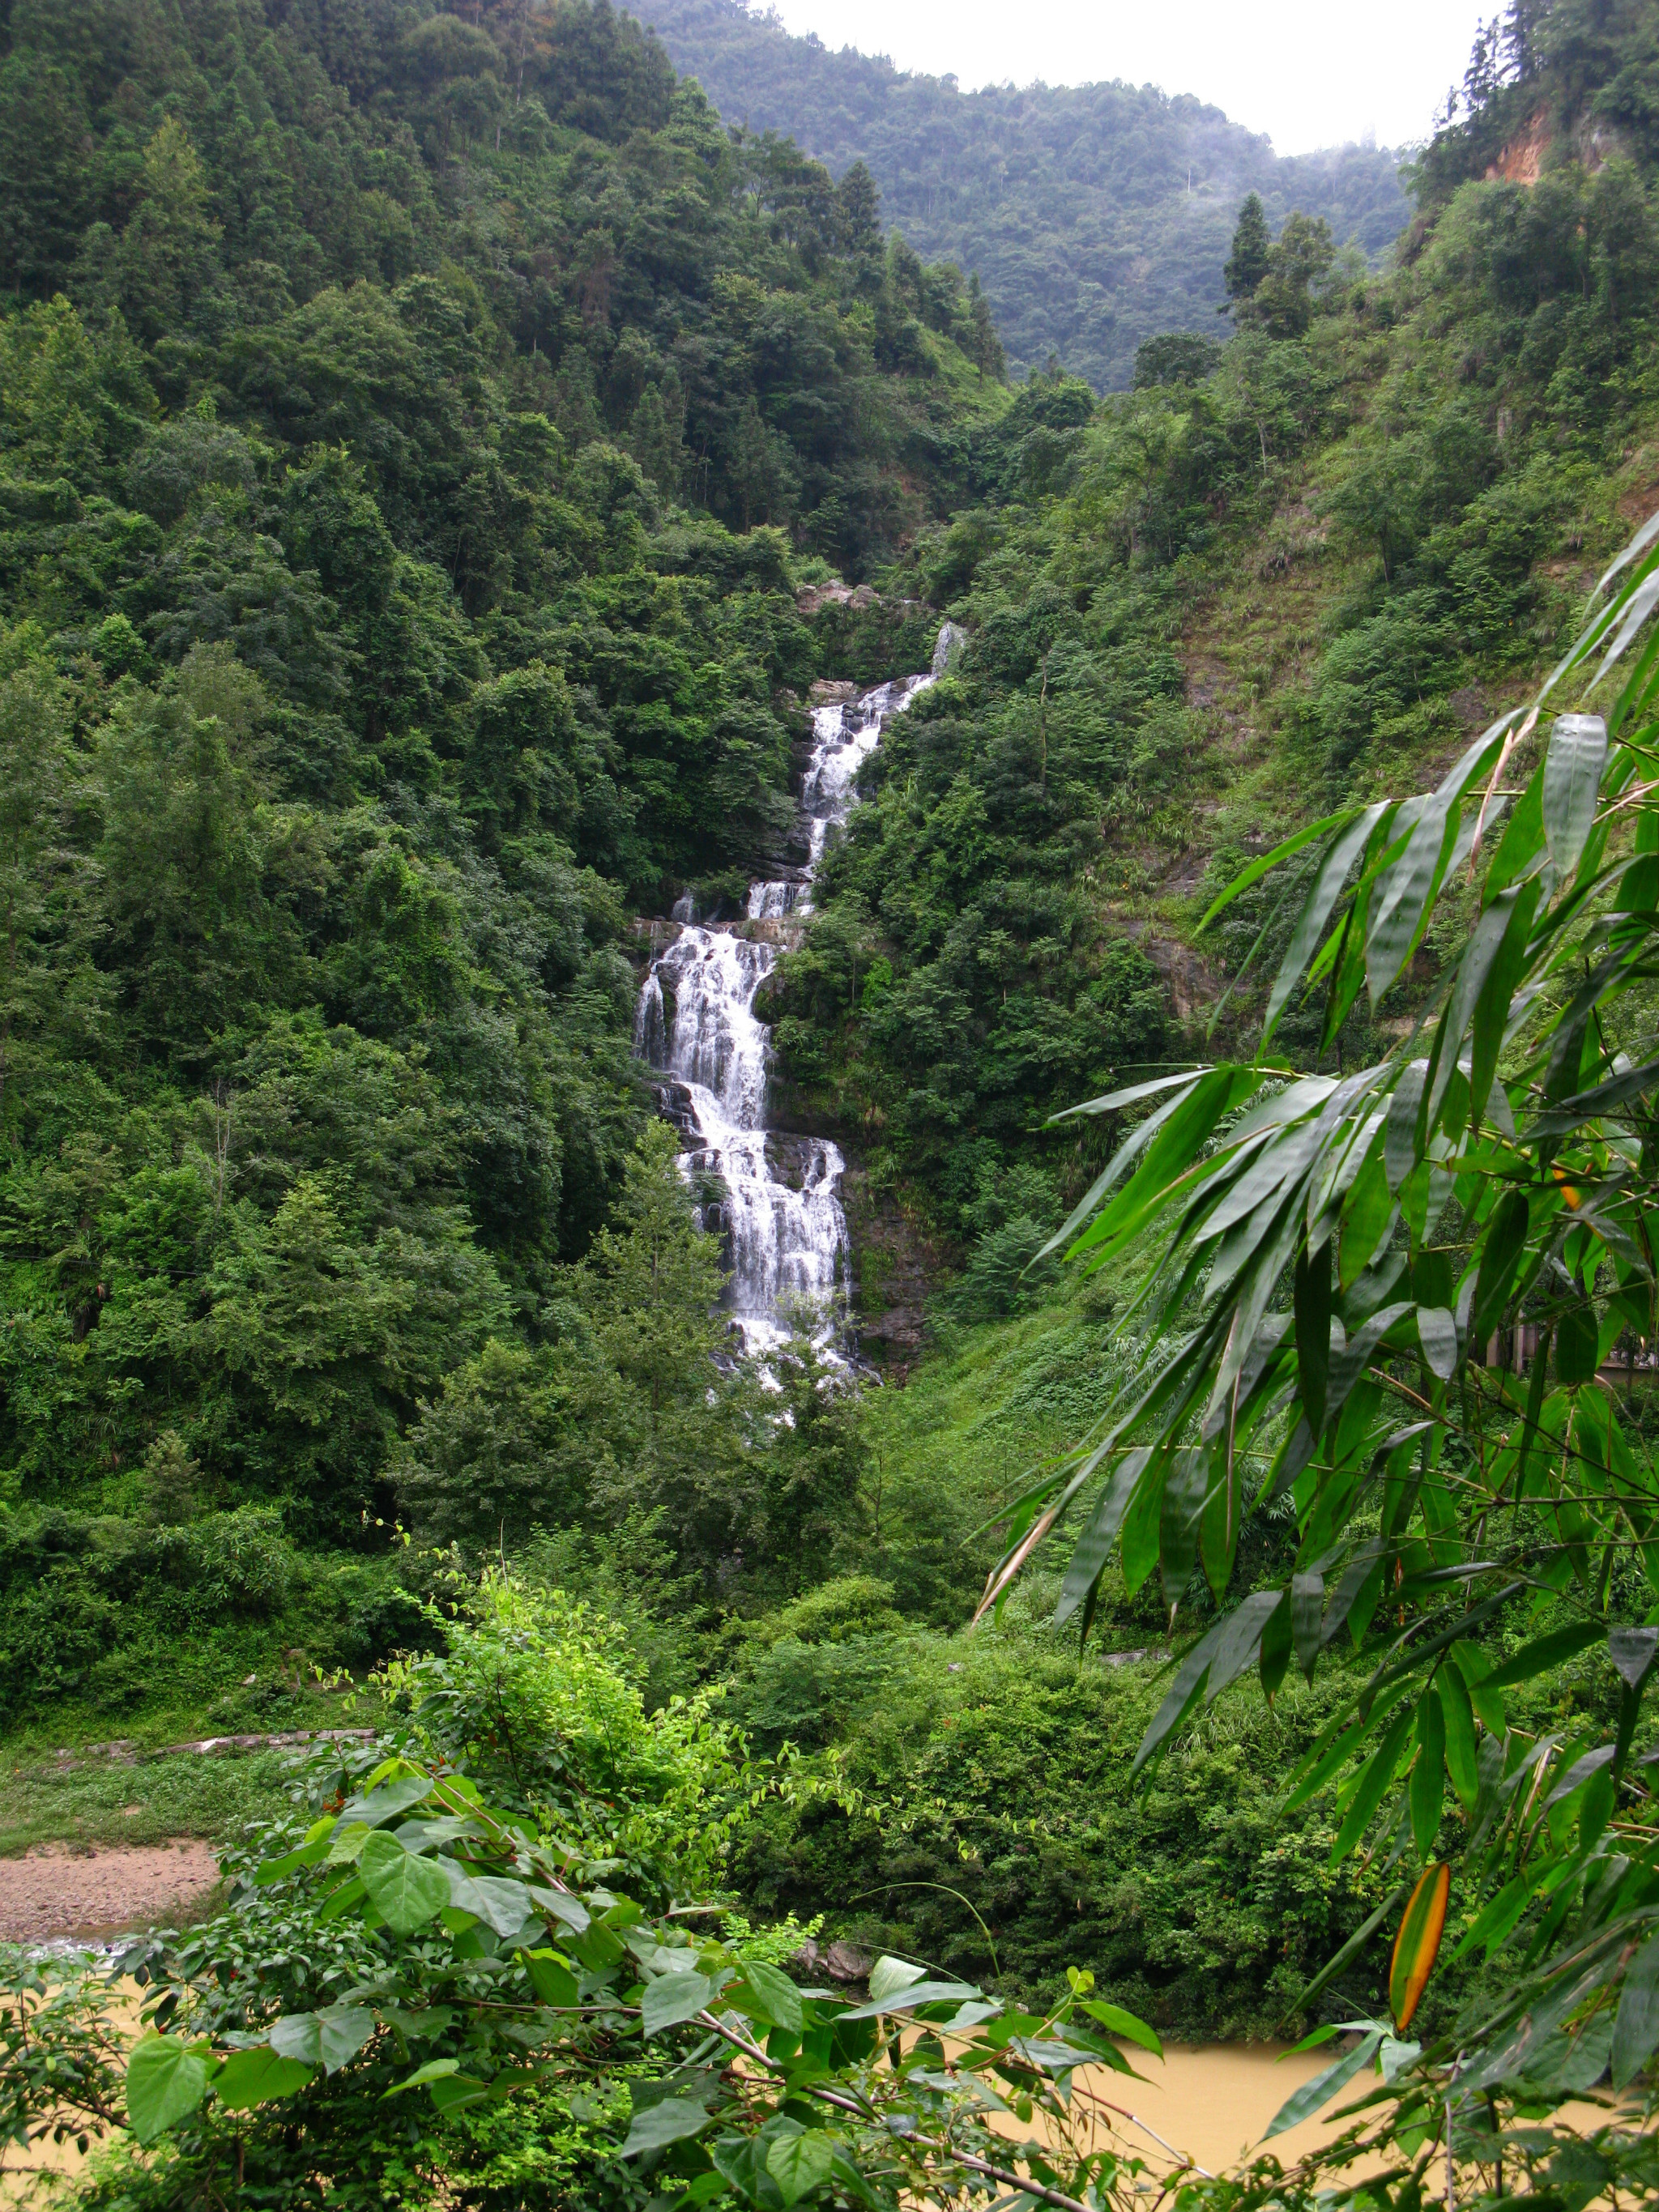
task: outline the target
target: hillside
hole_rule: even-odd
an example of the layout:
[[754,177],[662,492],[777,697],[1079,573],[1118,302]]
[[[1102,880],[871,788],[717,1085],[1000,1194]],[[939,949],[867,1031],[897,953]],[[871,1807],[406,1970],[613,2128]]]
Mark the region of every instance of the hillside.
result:
[[[1656,143],[1642,91],[1655,74],[1647,12],[1629,7],[1586,58],[1575,33],[1522,83],[1493,85],[1486,98],[1534,146],[1535,183],[1483,175],[1498,126],[1483,107],[1455,126],[1424,168],[1435,180],[1394,270],[1343,276],[1289,233],[1218,356],[1148,349],[1146,386],[1098,404],[1081,381],[1040,377],[1021,388],[996,434],[1006,459],[950,522],[925,529],[893,573],[895,588],[933,599],[972,635],[960,665],[906,718],[866,770],[867,792],[790,980],[775,1036],[805,1097],[834,1103],[876,1182],[915,1194],[933,1228],[981,1250],[988,1311],[1011,1295],[1011,1261],[1085,1187],[1104,1141],[1095,1124],[1040,1134],[1045,1115],[1194,1051],[1225,999],[1219,1039],[1243,1036],[1259,983],[1238,973],[1271,908],[1253,893],[1202,938],[1194,925],[1236,868],[1298,823],[1344,800],[1421,783],[1547,668],[1577,622],[1583,592],[1659,486],[1659,328],[1654,313]],[[1376,1019],[1402,1020],[1437,971],[1432,939]],[[1293,1009],[1279,1036],[1293,1055],[1317,1034]],[[1356,1012],[1340,1049],[1364,1053],[1367,1019]]]
[[[1647,0],[1511,8],[1415,174],[1416,213],[1381,266],[1342,254],[1384,159],[1353,155],[1323,203],[1220,118],[1121,88],[1000,99],[872,71],[871,112],[922,97],[981,136],[986,176],[1025,146],[1035,173],[1071,101],[1157,179],[1103,397],[1067,362],[1009,380],[983,291],[881,231],[853,135],[824,161],[753,130],[730,128],[611,0],[14,0],[0,10],[0,1850],[208,1837],[240,1881],[224,1911],[146,1952],[178,2120],[76,2184],[85,2212],[175,2212],[180,2203],[411,2212],[617,2212],[650,2201],[959,2205],[996,2166],[931,2199],[901,2150],[935,2148],[913,2114],[859,2139],[884,2195],[800,2152],[825,2072],[863,2064],[878,2030],[784,1969],[822,1935],[976,1978],[1024,2044],[1098,1990],[1199,2042],[1372,2015],[1383,2035],[1394,1886],[1460,1853],[1498,1800],[1526,1812],[1527,1884],[1559,1846],[1606,1865],[1516,1893],[1486,1966],[1442,1962],[1416,2032],[1448,2036],[1504,1939],[1547,1950],[1570,1908],[1658,1921],[1650,1799],[1601,1775],[1650,1753],[1659,1521],[1642,1431],[1656,1426],[1644,1376],[1620,1379],[1621,1454],[1586,1426],[1604,1344],[1592,1212],[1565,1230],[1584,1293],[1544,1418],[1637,1532],[1589,1542],[1523,1451],[1492,1468],[1429,1335],[1372,1336],[1355,1478],[1369,1541],[1399,1508],[1388,1603],[1376,1547],[1322,1609],[1329,1559],[1299,1480],[1264,1481],[1225,1522],[1222,1569],[1192,1512],[1143,1514],[1135,1553],[1096,1547],[1087,1639],[1052,1615],[1067,1565],[1064,1525],[1048,1553],[970,1635],[1011,1498],[1097,1423],[1107,1395],[1150,1358],[1119,1324],[1144,1281],[1144,1249],[1090,1278],[1036,1255],[1127,1131],[1120,1112],[1054,1125],[1082,1100],[1221,1048],[1247,1048],[1286,921],[1259,885],[1201,927],[1242,864],[1338,806],[1419,788],[1527,696],[1580,620],[1588,587],[1659,495],[1659,43]],[[763,1357],[744,1357],[720,1301],[728,1292],[730,1191],[683,1146],[670,1086],[635,1054],[647,960],[752,882],[797,891],[814,705],[920,672],[951,621],[936,682],[865,728],[858,805],[816,817],[811,906],[753,909],[724,933],[779,955],[739,1005],[776,1118],[847,1154],[854,1316],[870,1353],[901,1294],[916,1324],[885,1376],[781,1297]],[[1351,1711],[1382,1641],[1440,1607],[1502,1544],[1524,1559],[1525,1597],[1425,1653],[1453,1668],[1414,1724],[1386,1698],[1371,1707],[1411,1795],[1337,1782],[1353,1737],[1284,1816],[1287,1770]],[[1190,1630],[1297,1577],[1297,1653],[1206,1710],[1149,1778],[1134,1751]],[[1316,1007],[1291,1003],[1274,1040],[1286,1072],[1343,1070],[1399,1040],[1468,938],[1474,892],[1458,879],[1399,981],[1324,1045]],[[1445,1250],[1411,1251],[1474,1394],[1517,1388],[1451,1310]],[[1537,2081],[1456,2089],[1460,2045],[1412,2148],[1459,2095],[1535,2114]],[[50,2048],[14,1953],[0,2050]],[[766,2035],[709,2060],[702,2014],[730,2001]],[[1066,2185],[1122,2212],[1146,2200],[1139,2167]],[[860,2078],[884,2097],[928,2038],[899,2035]],[[1170,196],[1181,148],[1208,147],[1207,194]],[[711,2159],[707,2096],[756,2100]],[[1,2069],[14,2115],[63,2081]],[[1618,1042],[1650,1057],[1652,976]],[[1087,227],[1068,199],[1054,216],[1053,267]],[[1263,1337],[1297,1319],[1279,1260]],[[1231,1431],[1188,1452],[1234,1484]],[[1286,2212],[1318,2212],[1314,2179],[1270,2185]],[[1179,1577],[1152,1571],[1166,1526],[1188,1544]],[[1609,2006],[1574,2081],[1609,2063]],[[1473,1922],[1478,1878],[1461,1862],[1455,1911]],[[1352,1936],[1328,1998],[1305,1984]],[[1268,237],[1235,196],[1259,179]]]
[[1294,158],[1276,157],[1269,142],[1194,99],[1117,82],[962,91],[953,78],[899,71],[887,60],[789,35],[776,17],[751,12],[741,0],[654,0],[635,10],[662,40],[678,70],[696,78],[728,124],[789,137],[840,176],[857,160],[867,164],[881,191],[883,219],[927,258],[950,258],[981,278],[1016,371],[1043,367],[1052,355],[1101,392],[1130,384],[1137,347],[1148,337],[1175,330],[1213,331],[1234,214],[1248,191],[1261,193],[1275,228],[1293,208],[1328,219],[1337,241],[1374,260],[1403,228],[1409,212],[1389,150],[1355,146]]
[[[33,1718],[72,1699],[101,1735],[142,1709],[187,1713],[243,1681],[217,1723],[290,1704],[313,1668],[365,1662],[411,1629],[384,1534],[400,1510],[448,1537],[459,1524],[420,1484],[474,1500],[466,1528],[556,1475],[566,1507],[648,1522],[689,1468],[739,1469],[756,1459],[737,1382],[704,1435],[714,1257],[695,1259],[690,1211],[633,1054],[632,914],[665,911],[684,886],[763,873],[783,831],[820,644],[795,607],[805,544],[854,576],[954,507],[968,449],[1009,398],[961,349],[982,337],[957,272],[889,264],[867,216],[797,155],[734,148],[700,94],[603,0],[538,22],[531,49],[509,42],[520,18],[351,0],[317,18],[275,5],[69,3],[8,9],[1,66],[0,752],[4,760],[0,1171],[0,1718]],[[677,1382],[632,1340],[630,1265],[665,1205],[687,1243]],[[674,1508],[687,1542],[770,1557],[753,1488]],[[499,1480],[475,1472],[493,1420]]]

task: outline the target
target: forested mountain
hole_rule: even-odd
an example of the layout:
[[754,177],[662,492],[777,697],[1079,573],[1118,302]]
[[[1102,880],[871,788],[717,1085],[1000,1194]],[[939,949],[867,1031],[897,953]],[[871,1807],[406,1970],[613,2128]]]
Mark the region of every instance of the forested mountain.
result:
[[[1132,387],[1100,396],[1068,357],[1011,384],[975,270],[919,258],[902,191],[720,117],[610,0],[9,0],[0,71],[0,1847],[258,1829],[225,1915],[145,1956],[184,2006],[150,2039],[191,2095],[80,2185],[101,2212],[174,2212],[179,2203],[574,2212],[659,2203],[923,2203],[915,2112],[867,2149],[872,2200],[795,2115],[868,2053],[781,1970],[815,1927],[1033,2002],[1021,2039],[1101,1996],[1195,2039],[1384,2014],[1401,1854],[1462,1851],[1487,1796],[1570,1768],[1528,1837],[1610,1838],[1612,1729],[1647,1679],[1659,1527],[1592,1552],[1574,1522],[1514,1613],[1466,1629],[1429,1718],[1387,1739],[1431,1780],[1404,1807],[1335,1782],[1365,1680],[1297,1482],[1251,1492],[1213,1577],[1180,1506],[1084,1552],[1091,1644],[1053,1624],[1069,1531],[971,1639],[960,1636],[1028,1468],[1053,1469],[1151,1354],[1121,1325],[1145,1279],[1139,1249],[1091,1279],[1036,1255],[1130,1127],[1121,1108],[1055,1124],[1055,1113],[1246,1039],[1291,925],[1257,883],[1206,927],[1212,896],[1288,831],[1437,778],[1499,714],[1536,696],[1606,562],[1659,502],[1659,38],[1648,0],[1515,0],[1413,177],[1416,216],[1379,268],[1339,250],[1383,157],[1323,201],[1216,119],[1119,88],[1025,98],[921,91],[1009,165],[1096,94],[1124,129],[1072,137],[1150,185],[1141,252],[1184,301],[1188,215],[1206,225],[1201,308],[1111,328]],[[874,749],[763,1000],[780,1125],[838,1139],[851,1158],[860,1312],[873,1320],[908,1268],[925,1350],[904,1387],[850,1387],[803,1326],[760,1364],[735,1356],[718,1310],[723,1255],[631,1045],[645,952],[677,899],[730,903],[787,852],[815,681],[871,684],[920,670],[947,617],[965,635]],[[1130,1769],[1174,1644],[1304,1574],[1269,1716],[1238,1688],[1150,1778]],[[1376,1007],[1286,1004],[1263,1080],[1344,1072],[1407,1038],[1469,938],[1478,890],[1459,874]],[[1420,1630],[1521,1514],[1503,1493],[1401,1561],[1373,1634]],[[1437,1252],[1411,1258],[1440,1334],[1346,1360],[1449,1422],[1445,1328],[1472,1342]],[[180,1739],[341,1725],[376,1738],[321,1751],[313,1771],[160,1755]],[[0,1993],[0,2120],[60,2093],[29,2067],[40,1983]],[[758,2023],[744,2066],[712,2063],[669,1978]],[[1416,2030],[1428,2041],[1510,1966],[1443,1961]],[[1632,1292],[1575,1328],[1575,1438]],[[793,2087],[715,2166],[696,2097],[767,2096]],[[1643,1373],[1626,1372],[1632,1457],[1602,1460],[1621,1496],[1651,1499]],[[1547,1950],[1586,1882],[1549,1899],[1505,1890],[1519,1941]],[[1211,198],[1168,192],[1186,143],[1209,147]],[[668,1905],[714,1893],[731,1952],[705,1939]],[[1336,1743],[1286,1820],[1283,1771]],[[1652,1905],[1651,1859],[1594,1889]],[[1171,1593],[1152,1574],[1165,1523],[1188,1547]],[[1586,2203],[1612,2170],[1579,2165],[1553,2203]],[[854,60],[892,113],[907,82]],[[1354,1941],[1328,1997],[1306,1978]],[[1607,2009],[1577,2056],[1607,2063]]]
[[[985,1245],[986,1281],[1014,1296],[1006,1261],[1082,1191],[1100,1139],[1090,1122],[1036,1136],[1042,1117],[1088,1094],[1093,1068],[1146,1071],[1202,1039],[1243,957],[1269,913],[1248,896],[1209,934],[1194,929],[1213,892],[1285,826],[1441,763],[1550,663],[1576,622],[1582,592],[1659,483],[1659,341],[1652,88],[1658,78],[1650,12],[1633,5],[1600,15],[1552,10],[1520,77],[1472,83],[1474,106],[1425,161],[1425,203],[1391,273],[1344,272],[1316,226],[1292,220],[1243,275],[1225,349],[1173,338],[1143,349],[1139,388],[1097,404],[1082,380],[1040,376],[1019,390],[1000,434],[1021,440],[994,494],[920,532],[895,577],[968,627],[971,643],[949,679],[918,702],[866,770],[871,803],[854,817],[783,998],[776,1036],[795,1082],[866,1130],[873,1162],[927,1191],[939,1225]],[[1377,1018],[1401,1021],[1432,974],[1433,943]],[[1532,181],[1483,174],[1507,130],[1519,136]],[[1309,1042],[1293,1011],[1279,1034],[1290,1053]],[[1340,1049],[1368,1048],[1358,1013]]]
[[1298,157],[1276,157],[1269,142],[1194,98],[1119,82],[961,90],[954,77],[896,70],[890,61],[789,35],[776,15],[757,13],[738,0],[643,0],[635,11],[658,33],[679,70],[697,79],[727,123],[789,137],[839,176],[857,160],[866,163],[882,192],[884,219],[927,258],[948,257],[981,277],[1015,368],[1042,368],[1053,355],[1100,392],[1128,386],[1139,344],[1164,331],[1212,330],[1236,208],[1248,191],[1257,191],[1276,222],[1295,208],[1327,219],[1338,242],[1374,259],[1405,225],[1409,210],[1396,175],[1399,155],[1358,145]]
[[[545,16],[356,0],[319,11],[250,0],[20,0],[6,12],[0,81],[0,254],[11,297],[0,327],[0,723],[3,782],[3,1455],[7,1497],[51,1512],[15,1524],[3,1696],[78,1674],[105,1648],[112,1581],[162,1573],[145,1527],[208,1511],[260,1557],[279,1501],[290,1534],[349,1543],[394,1507],[390,1465],[420,1406],[472,1358],[545,1407],[574,1390],[621,1414],[620,1254],[571,1274],[618,1205],[634,1219],[672,1163],[635,1157],[651,1102],[631,1057],[630,912],[665,911],[684,883],[759,874],[792,813],[792,755],[819,647],[796,611],[793,567],[807,542],[854,575],[955,504],[1007,392],[959,349],[987,343],[957,274],[884,256],[869,211],[789,148],[735,147],[700,94],[605,0]],[[701,1311],[678,1376],[696,1408],[711,1322]],[[88,1582],[77,1561],[111,1546],[125,1564]],[[636,1464],[623,1419],[598,1459]]]

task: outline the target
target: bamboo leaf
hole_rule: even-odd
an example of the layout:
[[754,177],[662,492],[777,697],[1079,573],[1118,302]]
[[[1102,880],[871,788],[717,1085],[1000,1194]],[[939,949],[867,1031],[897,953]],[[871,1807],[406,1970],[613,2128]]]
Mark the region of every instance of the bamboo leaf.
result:
[[1264,2141],[1288,2130],[1316,2112],[1373,2061],[1382,2039],[1382,2030],[1373,2030],[1362,2038],[1357,2046],[1302,2086],[1278,2111],[1265,2133]]
[[1601,775],[1607,760],[1607,736],[1605,720],[1596,715],[1564,714],[1555,720],[1545,760],[1541,795],[1543,830],[1551,860],[1561,879],[1570,877],[1577,866],[1594,821]]
[[1395,1943],[1389,1974],[1389,2000],[1398,2033],[1403,2035],[1416,2011],[1437,1958],[1445,1922],[1451,1874],[1448,1865],[1431,1863],[1425,1868],[1407,1903]]
[[1443,1711],[1437,1693],[1431,1683],[1419,1703],[1417,1719],[1418,1751],[1411,1778],[1409,1801],[1413,1839],[1419,1857],[1427,1861],[1439,1827],[1443,1801],[1445,1738]]
[[1477,1801],[1479,1787],[1475,1724],[1468,1687],[1455,1664],[1442,1665],[1436,1676],[1436,1688],[1442,1705],[1446,1765],[1455,1793],[1467,1811],[1472,1812]]
[[1345,883],[1377,821],[1386,811],[1386,803],[1378,803],[1341,828],[1331,840],[1320,864],[1297,920],[1268,999],[1261,1035],[1261,1045],[1264,1048],[1308,962],[1316,950]]
[[1409,1706],[1397,1715],[1382,1743],[1365,1765],[1330,1855],[1330,1863],[1334,1866],[1351,1853],[1363,1838],[1392,1781],[1413,1724],[1413,1714]]
[[1644,1944],[1627,1972],[1614,2024],[1612,2048],[1612,2079],[1614,2090],[1623,2092],[1659,2047],[1659,1935],[1654,1935]]
[[1218,896],[1198,924],[1199,933],[1208,928],[1225,908],[1268,872],[1332,830],[1340,829],[1352,818],[1355,810],[1349,808],[1313,822],[1253,862]]

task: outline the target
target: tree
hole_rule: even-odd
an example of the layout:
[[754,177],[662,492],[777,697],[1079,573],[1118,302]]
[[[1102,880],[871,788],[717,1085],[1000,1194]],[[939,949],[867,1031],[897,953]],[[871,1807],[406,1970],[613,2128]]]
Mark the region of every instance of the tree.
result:
[[990,306],[981,288],[977,273],[969,277],[969,301],[972,335],[971,356],[978,368],[981,382],[988,376],[994,381],[1002,381],[1006,373],[1006,354],[995,326]]
[[840,241],[843,251],[853,255],[877,252],[880,247],[879,195],[875,181],[866,165],[861,160],[854,161],[835,189],[839,217]]
[[1328,273],[1334,258],[1335,246],[1324,218],[1311,218],[1293,211],[1269,250],[1266,270],[1241,314],[1241,320],[1255,316],[1274,338],[1296,338],[1305,333],[1313,312],[1312,287]]
[[222,229],[211,213],[208,178],[197,150],[181,122],[168,117],[144,148],[141,202],[122,235],[115,265],[120,300],[130,320],[153,341],[189,325],[209,291],[222,276],[218,250]]
[[[1106,1560],[1115,1550],[1132,1591],[1158,1567],[1174,1625],[1202,1581],[1225,1604],[1243,1521],[1255,1502],[1290,1497],[1301,1540],[1291,1577],[1250,1593],[1190,1643],[1136,1759],[1144,1772],[1200,1706],[1252,1667],[1271,1697],[1295,1660],[1310,1677],[1341,1636],[1360,1654],[1354,1692],[1293,1776],[1292,1805],[1337,1783],[1340,1858],[1372,1838],[1407,1866],[1365,1936],[1401,1910],[1390,1983],[1393,2023],[1368,2023],[1362,2065],[1408,2027],[1434,1966],[1454,1878],[1470,1948],[1510,1954],[1503,1976],[1391,2075],[1395,2140],[1449,2125],[1462,2156],[1487,2157],[1503,2103],[1548,2107],[1570,2094],[1582,2033],[1599,2019],[1617,2089],[1635,2081],[1659,2045],[1650,1978],[1659,1951],[1654,1802],[1631,1767],[1659,1649],[1659,1481],[1638,1426],[1603,1376],[1658,1337],[1659,1073],[1645,986],[1659,943],[1659,811],[1647,774],[1659,689],[1649,623],[1659,594],[1656,517],[1601,578],[1589,623],[1532,704],[1504,714],[1420,797],[1347,805],[1266,854],[1214,902],[1211,920],[1264,873],[1297,860],[1289,933],[1254,1059],[1157,1079],[1092,1103],[1145,1115],[1054,1241],[1101,1267],[1163,1231],[1132,1310],[1145,1336],[1091,1444],[1026,1493],[984,1603],[994,1602],[1069,1509],[1080,1521],[1056,1616],[1089,1625]],[[1341,1075],[1291,1069],[1271,1053],[1275,1029],[1299,993],[1322,984],[1322,1056],[1365,988],[1374,1008],[1399,981],[1441,904],[1480,870],[1480,902],[1408,1036],[1377,1063]],[[1565,1730],[1518,1729],[1514,1698],[1578,1657],[1585,1668],[1585,1718]],[[1344,2061],[1321,2080],[1331,2094],[1356,2070]],[[1464,1816],[1448,1829],[1447,1785]]]
[[1223,276],[1229,301],[1249,300],[1267,271],[1270,241],[1264,207],[1259,195],[1253,191],[1243,202]]
[[686,460],[684,436],[684,397],[678,376],[671,369],[660,383],[648,384],[636,404],[629,428],[629,446],[645,473],[665,497],[672,498],[679,491]]

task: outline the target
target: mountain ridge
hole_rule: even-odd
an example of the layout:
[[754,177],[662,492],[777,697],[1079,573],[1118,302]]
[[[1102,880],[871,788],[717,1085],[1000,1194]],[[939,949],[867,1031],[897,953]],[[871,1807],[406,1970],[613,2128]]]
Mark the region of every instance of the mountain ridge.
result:
[[1239,199],[1255,190],[1276,228],[1294,208],[1329,221],[1337,241],[1374,260],[1404,228],[1410,213],[1389,149],[1352,145],[1291,157],[1198,98],[1107,80],[1080,87],[991,86],[964,92],[953,77],[899,70],[890,60],[789,33],[775,12],[757,16],[737,0],[643,0],[635,11],[683,74],[695,76],[728,125],[788,135],[837,175],[862,158],[881,188],[884,218],[928,260],[948,256],[981,276],[1015,372],[1042,366],[1054,354],[1100,392],[1131,384],[1136,349],[1146,338],[1180,329],[1211,327],[1224,295],[1221,271]]

